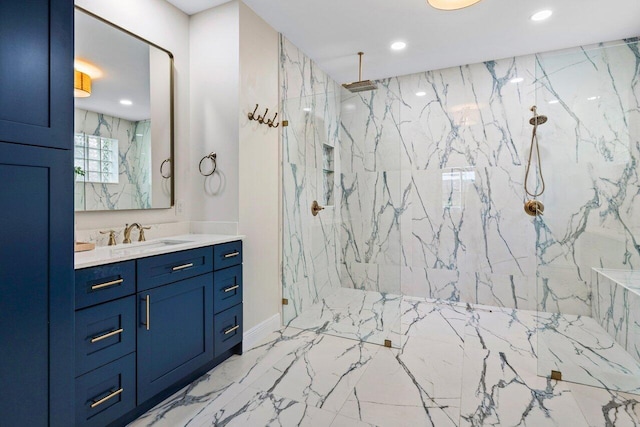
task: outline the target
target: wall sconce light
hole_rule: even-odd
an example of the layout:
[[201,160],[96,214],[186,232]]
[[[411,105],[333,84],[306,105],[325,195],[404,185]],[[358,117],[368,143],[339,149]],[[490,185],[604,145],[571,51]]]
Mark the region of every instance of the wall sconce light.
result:
[[455,10],[465,8],[473,5],[477,3],[482,0],[427,0],[428,4],[433,7],[440,10]]
[[74,69],[74,97],[84,98],[85,97],[89,97],[91,94],[91,77],[87,74]]

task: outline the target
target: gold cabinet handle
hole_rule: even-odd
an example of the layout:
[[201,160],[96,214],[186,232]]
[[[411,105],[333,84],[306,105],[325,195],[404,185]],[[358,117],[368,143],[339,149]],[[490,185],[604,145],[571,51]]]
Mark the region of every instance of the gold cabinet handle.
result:
[[193,267],[194,264],[193,263],[190,263],[186,264],[178,266],[172,268],[172,271],[178,271],[186,268]]
[[236,252],[229,253],[224,255],[224,258],[231,258],[239,255],[241,253],[238,251],[234,251]]
[[123,331],[123,327],[119,329],[115,330],[102,335],[93,337],[90,341],[92,343],[98,342],[100,341],[108,338],[122,333]]
[[238,325],[235,326],[225,331],[224,332],[225,335],[230,333],[238,329],[239,329],[240,326]]
[[91,289],[94,290],[102,289],[103,288],[113,286],[124,282],[124,279],[119,279],[117,280],[116,280],[100,284],[91,286]]
[[150,295],[147,295],[146,298],[146,330],[149,331],[150,329]]
[[93,402],[89,407],[94,408],[98,406],[115,397],[123,392],[123,388],[121,388],[111,393],[103,398]]
[[224,289],[225,294],[227,292],[228,292],[232,291],[240,287],[239,285],[237,285]]

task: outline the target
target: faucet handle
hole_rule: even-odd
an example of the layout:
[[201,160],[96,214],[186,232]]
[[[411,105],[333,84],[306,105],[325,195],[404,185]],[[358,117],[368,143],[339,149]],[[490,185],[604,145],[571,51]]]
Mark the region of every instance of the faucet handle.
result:
[[147,240],[146,239],[144,231],[145,230],[151,229],[151,226],[146,227],[142,227],[142,225],[139,229],[139,236],[138,240],[139,242],[143,242]]
[[114,230],[107,230],[105,231],[100,231],[101,234],[109,234],[108,246],[111,246],[116,245],[115,232]]

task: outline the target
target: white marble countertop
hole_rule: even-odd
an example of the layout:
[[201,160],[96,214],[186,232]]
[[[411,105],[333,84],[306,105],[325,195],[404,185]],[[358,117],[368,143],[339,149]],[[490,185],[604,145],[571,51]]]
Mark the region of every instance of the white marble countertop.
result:
[[129,244],[120,244],[113,246],[98,247],[90,251],[75,253],[74,262],[74,268],[78,269],[152,256],[218,244],[245,239],[245,235],[225,235],[203,234],[185,234],[174,236],[150,240],[143,242],[136,242]]

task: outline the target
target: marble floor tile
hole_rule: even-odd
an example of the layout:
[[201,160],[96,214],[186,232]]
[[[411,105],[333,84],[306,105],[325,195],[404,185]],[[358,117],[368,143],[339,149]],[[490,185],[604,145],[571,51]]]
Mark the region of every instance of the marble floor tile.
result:
[[[272,334],[261,344],[239,356],[234,356],[157,406],[131,424],[135,427],[254,425],[352,426],[356,427],[379,426],[569,426],[640,426],[640,364],[620,347],[594,319],[582,316],[556,314],[423,299],[404,298],[401,306],[398,297],[372,292],[345,289],[328,296],[316,312],[297,320],[312,326],[307,330],[288,327]],[[366,339],[380,343],[400,330],[402,334],[392,349],[360,341]],[[545,378],[551,369],[561,370],[564,381],[558,382]],[[602,387],[595,388],[571,382]],[[623,394],[621,390],[639,394]]]
[[338,414],[335,418],[333,422],[330,427],[374,427],[374,425],[370,424],[351,418]]
[[536,333],[537,321],[534,312],[512,309],[494,310],[472,310],[465,331],[465,346],[483,349],[490,349],[498,351],[514,352],[522,356],[536,357],[537,351]]
[[346,339],[324,334],[318,334],[314,340],[299,348],[294,352],[285,356],[262,376],[250,385],[255,388],[299,401],[308,405],[336,412],[339,410],[377,352],[382,347],[353,340]]
[[[522,360],[528,358],[514,352],[508,355],[501,351],[472,348],[465,349],[462,382],[461,413],[461,425],[478,426],[562,426],[580,427],[588,425],[581,411],[566,384],[537,376],[525,368],[528,363]],[[535,365],[535,358],[530,358]]]
[[194,426],[202,427],[207,426],[236,426],[240,427],[253,426],[290,426],[315,427],[330,426],[337,414],[320,409],[286,398],[278,396],[270,392],[258,390],[249,387],[239,394],[235,399],[213,414],[203,413],[194,418]]
[[640,396],[617,392],[599,388],[576,384],[568,384],[571,390],[574,398],[582,411],[590,427],[599,427],[603,426],[612,427],[635,427],[640,426]]
[[130,424],[129,427],[159,427],[194,426],[194,419],[203,413],[215,412],[236,398],[247,387],[235,382],[224,379],[217,370],[213,370],[165,400]]
[[400,331],[400,306],[402,298],[398,295],[384,294],[379,292],[340,288],[306,310],[290,322],[288,326],[302,329],[311,330],[346,338],[364,341],[370,343],[382,345],[386,339],[390,339],[395,347],[400,347],[399,335]]
[[402,302],[402,314],[401,318],[402,330],[402,334],[408,336],[416,336],[427,337],[432,340],[455,344],[462,344],[464,340],[465,329],[469,316],[466,307],[460,306],[416,300],[404,299]]
[[245,385],[249,385],[279,362],[285,357],[293,355],[302,348],[306,348],[319,337],[317,333],[313,331],[306,331],[294,328],[285,328],[271,334],[263,343],[249,350],[244,352],[242,356],[233,356],[214,369],[224,378],[229,381],[233,381]]
[[463,357],[464,347],[460,344],[451,344],[434,341],[424,337],[410,336],[397,357],[398,362],[412,377],[414,383],[427,392],[429,397],[433,399],[458,399],[461,395]]
[[[338,414],[363,422],[380,426],[420,426],[424,425],[453,426],[458,424],[460,388],[456,392],[450,391],[444,379],[434,371],[438,369],[436,362],[431,368],[425,362],[427,355],[423,359],[414,353],[414,349],[400,351],[382,348],[376,355]],[[411,337],[405,346],[411,346],[414,337]],[[455,395],[455,398],[446,398],[447,394]],[[440,399],[438,393],[443,394]]]
[[543,375],[548,375],[552,369],[561,371],[565,380],[614,390],[639,393],[640,389],[640,364],[629,354],[592,318],[582,316],[541,313],[538,334],[538,349],[539,365],[538,374]]

